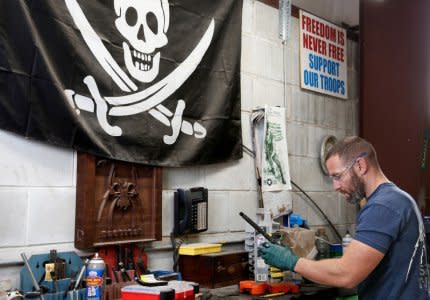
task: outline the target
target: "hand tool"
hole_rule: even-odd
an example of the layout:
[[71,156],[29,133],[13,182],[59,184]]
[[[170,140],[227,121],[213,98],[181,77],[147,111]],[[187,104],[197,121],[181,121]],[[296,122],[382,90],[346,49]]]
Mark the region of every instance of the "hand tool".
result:
[[137,244],[138,252],[138,258],[136,264],[136,266],[139,271],[139,276],[142,275],[147,274],[149,273],[146,267],[145,263],[143,259],[142,252],[144,251],[144,247],[143,243],[139,243]]
[[267,294],[257,297],[253,297],[252,300],[256,300],[269,299],[280,297],[286,294],[285,292],[279,292],[277,293]]
[[77,290],[82,280],[83,276],[84,273],[87,265],[89,261],[89,260],[90,259],[86,258],[83,265],[82,266],[78,276],[75,283],[73,290]]
[[115,281],[116,284],[117,282],[118,284],[119,280],[117,272],[113,266],[111,268]]
[[45,300],[43,294],[37,281],[35,277],[33,272],[32,271],[27,258],[25,254],[26,253],[21,253],[21,256],[25,264],[25,266],[27,270],[28,271],[30,276],[33,283],[33,285],[35,289],[35,291],[40,293],[40,298],[41,300]]
[[135,269],[133,257],[133,253],[130,248],[126,247],[124,249],[125,256],[124,259],[124,263],[127,270],[133,270]]
[[39,291],[32,291],[28,292],[24,294],[24,298],[35,299],[33,298],[38,298],[40,297],[42,293]]
[[119,268],[121,273],[123,283],[124,282],[131,281],[131,279],[128,273],[127,272],[123,262],[119,262],[118,265]]
[[279,244],[279,241],[278,241],[273,238],[263,229],[258,225],[251,219],[245,214],[242,212],[240,212],[239,215],[249,224],[259,233],[263,235],[267,240],[274,244]]
[[131,279],[126,270],[126,268],[123,261],[122,252],[122,247],[123,246],[119,245],[117,247],[117,265],[119,270],[121,274],[121,278],[123,282],[131,281]]
[[49,273],[54,270],[56,279],[62,279],[65,277],[65,273],[66,261],[58,256],[57,254],[57,250],[53,249],[49,251],[49,261],[45,262],[44,261],[45,269],[45,271],[48,271],[46,268],[47,265],[50,264],[54,267],[53,268],[49,270]]
[[135,281],[139,284],[143,286],[152,286],[150,287],[157,286],[165,286],[169,283],[166,281],[164,281],[155,279],[154,275],[152,274],[148,274],[143,276],[147,278],[144,278],[143,280],[137,277],[136,276]]
[[135,278],[137,274],[136,269],[136,265],[134,259],[133,246],[134,245],[130,244],[125,248],[125,263],[126,271],[129,276],[130,279],[131,277],[131,280]]
[[58,293],[59,292],[59,288],[57,280],[57,276],[55,270],[51,271],[50,270],[50,275],[53,282],[55,293]]

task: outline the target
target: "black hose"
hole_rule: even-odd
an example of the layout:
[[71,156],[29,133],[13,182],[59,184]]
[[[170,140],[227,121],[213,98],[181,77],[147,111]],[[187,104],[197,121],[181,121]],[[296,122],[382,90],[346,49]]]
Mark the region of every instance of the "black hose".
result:
[[316,203],[309,195],[294,182],[291,180],[290,180],[293,185],[309,199],[312,203],[318,210],[328,223],[329,225],[335,233],[339,240],[340,241],[342,241],[342,237],[341,236],[335,227],[332,223],[327,216]]
[[183,240],[181,239],[176,238],[173,232],[170,234],[170,238],[173,250],[173,271],[177,272],[181,271],[179,269],[179,249],[181,245],[183,242]]

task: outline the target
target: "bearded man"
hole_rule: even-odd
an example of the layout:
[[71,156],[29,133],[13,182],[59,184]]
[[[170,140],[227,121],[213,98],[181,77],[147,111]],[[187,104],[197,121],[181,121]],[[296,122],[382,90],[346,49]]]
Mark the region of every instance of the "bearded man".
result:
[[380,167],[374,147],[367,141],[359,137],[346,137],[338,142],[330,149],[325,162],[335,190],[343,194],[348,202],[355,204],[365,197],[367,202],[361,209],[357,216],[355,236],[342,257],[320,260],[316,261],[298,257],[286,246],[265,243],[259,250],[266,263],[282,269],[288,269],[298,273],[311,281],[330,286],[352,288],[358,286],[358,299],[429,299],[429,274],[427,266],[427,255],[425,247],[425,233],[421,215],[415,201],[411,196],[387,179]]

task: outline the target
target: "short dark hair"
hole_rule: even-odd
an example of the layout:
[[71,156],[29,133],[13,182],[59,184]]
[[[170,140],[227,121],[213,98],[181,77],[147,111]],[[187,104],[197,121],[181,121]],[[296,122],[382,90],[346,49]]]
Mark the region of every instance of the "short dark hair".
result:
[[325,161],[326,161],[333,156],[338,155],[341,160],[346,163],[355,159],[360,156],[364,157],[370,162],[379,168],[379,162],[378,164],[376,152],[372,144],[364,139],[360,137],[356,136],[348,136],[338,141],[328,152],[326,156]]

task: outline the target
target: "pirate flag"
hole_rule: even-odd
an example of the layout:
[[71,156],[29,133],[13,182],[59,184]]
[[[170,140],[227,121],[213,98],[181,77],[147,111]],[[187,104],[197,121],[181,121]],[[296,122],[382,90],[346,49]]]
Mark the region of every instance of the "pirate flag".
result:
[[160,166],[176,166],[206,164],[241,159],[240,85],[241,21],[242,1],[230,0],[1,0],[0,5],[0,128],[31,138],[109,158]]

